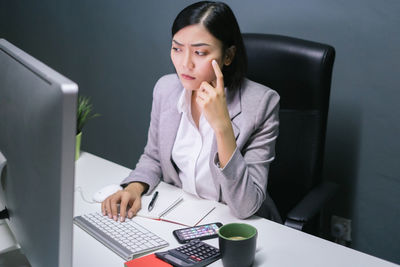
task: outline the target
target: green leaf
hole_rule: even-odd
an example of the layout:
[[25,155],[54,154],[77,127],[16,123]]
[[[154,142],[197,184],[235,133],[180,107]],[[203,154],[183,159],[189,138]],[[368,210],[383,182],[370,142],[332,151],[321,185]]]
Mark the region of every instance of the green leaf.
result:
[[100,116],[98,113],[92,114],[93,110],[93,106],[90,102],[90,100],[88,97],[80,96],[78,97],[77,118],[77,134],[81,132],[83,128],[90,119]]

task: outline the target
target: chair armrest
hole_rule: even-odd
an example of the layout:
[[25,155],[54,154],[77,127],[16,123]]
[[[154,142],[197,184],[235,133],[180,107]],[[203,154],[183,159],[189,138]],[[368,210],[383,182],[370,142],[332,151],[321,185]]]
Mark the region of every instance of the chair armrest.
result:
[[326,201],[333,197],[333,196],[337,190],[338,185],[334,183],[330,182],[323,182],[312,190],[288,213],[287,218],[285,225],[302,231],[304,225],[318,212],[322,209]]

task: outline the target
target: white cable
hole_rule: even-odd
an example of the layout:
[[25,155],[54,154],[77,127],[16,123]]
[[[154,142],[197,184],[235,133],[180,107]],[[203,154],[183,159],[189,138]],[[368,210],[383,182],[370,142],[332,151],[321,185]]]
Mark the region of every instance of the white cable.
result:
[[81,187],[79,186],[77,187],[76,187],[75,191],[81,192],[80,193],[81,197],[83,200],[84,201],[90,204],[96,204],[96,202],[87,200],[84,195]]

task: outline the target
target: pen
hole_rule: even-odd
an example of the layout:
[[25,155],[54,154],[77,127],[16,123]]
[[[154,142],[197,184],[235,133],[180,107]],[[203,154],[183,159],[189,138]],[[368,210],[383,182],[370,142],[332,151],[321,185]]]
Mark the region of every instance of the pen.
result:
[[196,226],[207,216],[217,207],[214,207],[204,215],[194,226]]
[[161,213],[160,213],[158,217],[160,218],[170,211],[174,208],[182,201],[183,201],[183,197],[178,198],[176,201],[175,201],[165,210]]
[[158,191],[156,191],[153,196],[148,206],[148,211],[150,212],[153,208],[156,200],[158,196]]

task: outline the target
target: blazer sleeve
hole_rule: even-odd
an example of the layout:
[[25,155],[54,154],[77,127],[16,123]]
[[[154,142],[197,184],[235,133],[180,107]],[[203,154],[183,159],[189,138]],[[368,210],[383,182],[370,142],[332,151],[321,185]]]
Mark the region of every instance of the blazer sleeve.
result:
[[153,96],[151,114],[150,124],[148,132],[147,144],[146,145],[143,153],[140,157],[138,162],[135,168],[121,183],[122,186],[125,186],[133,182],[142,182],[150,186],[146,193],[150,193],[154,188],[160,181],[162,174],[159,155],[158,132],[159,127],[158,127],[160,115],[160,99],[159,88],[161,87],[162,79],[160,79],[156,84],[153,91]]
[[[260,102],[257,105],[256,117],[254,121],[253,129],[242,147],[236,149],[228,162],[223,169],[218,168],[218,153],[214,157],[214,162],[213,171],[216,175],[221,187],[223,201],[228,205],[232,213],[237,217],[241,219],[247,218],[256,213],[263,203],[266,198],[271,199],[267,194],[267,185],[269,166],[275,156],[275,143],[278,135],[279,119],[279,96],[274,90],[269,90],[260,98]],[[280,218],[272,199],[270,205],[272,217]]]

